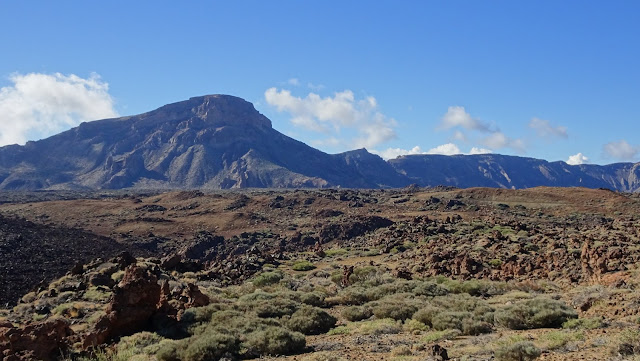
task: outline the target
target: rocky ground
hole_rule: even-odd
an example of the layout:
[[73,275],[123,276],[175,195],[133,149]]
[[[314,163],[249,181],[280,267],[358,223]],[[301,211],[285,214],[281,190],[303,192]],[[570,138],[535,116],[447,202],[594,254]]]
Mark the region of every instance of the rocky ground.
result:
[[640,255],[640,196],[579,188],[536,188],[525,190],[430,188],[411,187],[399,190],[327,190],[216,192],[120,193],[85,194],[27,193],[0,196],[0,240],[2,301],[10,306],[0,313],[0,348],[6,360],[31,359],[190,360],[268,358],[299,360],[447,359],[472,360],[624,360],[640,352],[638,266]]

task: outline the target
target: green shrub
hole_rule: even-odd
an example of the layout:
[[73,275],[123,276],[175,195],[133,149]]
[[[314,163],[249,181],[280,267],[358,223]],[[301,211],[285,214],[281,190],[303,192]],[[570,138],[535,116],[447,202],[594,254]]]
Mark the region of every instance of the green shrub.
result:
[[393,334],[399,334],[402,330],[402,326],[401,322],[391,319],[378,319],[380,320],[367,321],[363,322],[357,330],[358,333],[368,335]]
[[428,305],[420,309],[413,315],[413,319],[418,321],[430,327],[433,327],[433,318],[437,315],[443,312],[444,310],[438,307],[435,307],[431,305]]
[[342,312],[342,316],[348,320],[353,322],[358,321],[364,320],[370,318],[373,314],[372,309],[368,306],[352,306],[345,308]]
[[437,330],[457,329],[461,331],[463,330],[463,320],[468,319],[472,319],[472,314],[468,312],[454,312],[448,311],[446,312],[442,312],[435,315],[432,320],[432,327]]
[[583,318],[571,319],[563,323],[562,327],[566,329],[593,329],[602,328],[606,326],[606,325],[603,319],[599,317],[592,318]]
[[494,313],[495,323],[498,325],[517,330],[523,329],[544,328],[554,328],[561,327],[563,323],[570,319],[577,318],[577,313],[563,302],[545,298],[535,298],[530,300],[521,301],[498,310]]
[[175,341],[170,341],[166,342],[163,342],[159,349],[156,353],[156,358],[160,361],[181,361],[180,355],[181,349],[182,351],[182,346],[181,342]]
[[523,341],[500,347],[495,353],[496,360],[501,361],[527,361],[534,360],[541,355],[541,350],[536,347],[532,342]]
[[584,340],[584,334],[580,331],[574,332],[563,330],[559,331],[554,331],[548,332],[540,336],[539,339],[540,341],[544,342],[544,348],[552,350],[560,348],[564,346],[569,342],[574,341],[580,341]]
[[293,270],[298,271],[308,271],[316,268],[312,263],[306,260],[301,260],[296,262],[295,262],[292,267]]
[[411,305],[401,302],[397,302],[383,301],[376,305],[372,308],[373,314],[379,319],[389,318],[397,320],[404,320],[412,317],[417,310],[415,306]]
[[338,295],[339,303],[346,305],[362,305],[368,301],[367,292],[364,287],[357,286],[353,286],[345,289],[341,291]]
[[414,319],[409,319],[405,321],[404,325],[404,329],[408,331],[413,333],[417,333],[422,331],[426,331],[430,328],[429,327],[423,323]]
[[297,332],[292,332],[281,327],[271,326],[263,330],[254,332],[248,335],[244,345],[249,350],[248,353],[256,356],[265,355],[286,355],[301,352],[305,347],[306,343],[305,336]]
[[207,332],[189,340],[190,341],[182,354],[181,361],[206,361],[218,359],[227,354],[235,354],[239,349],[239,340],[235,337],[231,335],[219,333],[211,333]]
[[448,289],[434,282],[422,282],[413,289],[413,293],[420,296],[426,296],[430,297],[447,295],[449,293]]
[[291,315],[289,319],[285,320],[286,327],[294,331],[300,332],[306,335],[313,335],[325,333],[334,327],[337,321],[335,317],[332,316],[323,310],[315,307],[306,306],[301,308]]
[[312,306],[319,307],[323,306],[324,304],[325,297],[326,297],[324,293],[318,292],[309,292],[305,293],[302,293],[299,298],[302,303]]
[[144,352],[145,348],[154,345],[158,344],[165,339],[164,338],[155,333],[147,332],[140,332],[130,336],[122,337],[118,343],[117,348],[118,353],[122,353],[124,351],[130,351],[135,354],[139,354]]
[[464,318],[462,324],[462,331],[464,335],[471,335],[475,336],[478,335],[492,332],[493,328],[492,324],[487,322],[483,321],[474,320],[469,318]]
[[451,330],[433,331],[426,334],[422,339],[423,342],[428,343],[437,342],[443,340],[451,340],[461,335],[461,331],[456,329],[449,329]]
[[252,282],[255,286],[260,287],[266,286],[278,283],[283,277],[282,272],[276,271],[270,271],[268,272],[264,272],[255,277]]
[[258,317],[265,318],[277,318],[281,317],[285,315],[291,315],[299,308],[300,304],[296,302],[289,299],[279,298],[273,299],[260,301],[255,304],[249,306],[255,312]]

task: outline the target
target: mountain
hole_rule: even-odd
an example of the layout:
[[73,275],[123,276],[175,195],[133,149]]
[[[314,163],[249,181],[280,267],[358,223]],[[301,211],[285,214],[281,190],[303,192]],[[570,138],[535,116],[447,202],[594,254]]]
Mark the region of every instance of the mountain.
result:
[[539,159],[493,154],[484,154],[480,155],[455,155],[451,156],[437,155],[413,155],[401,156],[388,162],[400,173],[408,177],[412,182],[422,186],[449,185],[463,188],[472,187],[528,188],[537,186],[607,188],[620,191],[631,192],[640,191],[640,163],[620,163],[603,166],[595,165],[569,165],[563,161],[551,162]]
[[359,188],[399,187],[406,184],[407,180],[379,157],[362,150],[330,155],[284,135],[273,129],[270,120],[255,110],[252,104],[236,97],[225,95],[209,95],[167,105],[150,112],[134,116],[86,122],[75,128],[43,140],[28,143],[24,146],[13,145],[0,148],[0,189],[88,189],[147,188],[206,188],[211,189],[261,187],[329,187],[338,186]]
[[388,162],[364,149],[335,154],[327,154],[274,130],[270,120],[256,110],[251,103],[237,97],[226,95],[207,95],[167,105],[140,115],[86,122],[75,128],[42,140],[29,142],[25,146],[15,145],[0,147],[0,190],[79,189],[118,189],[122,188],[161,189],[190,188],[219,189],[256,187],[263,188],[341,187],[356,188],[384,188],[403,187],[413,183],[424,186],[447,185],[462,187],[484,186],[488,187],[523,188],[538,186],[580,186],[592,188],[603,187],[621,191],[640,191],[640,164],[623,163],[604,166],[590,165],[571,166],[563,162],[549,162],[542,160],[493,154],[464,156],[420,155],[403,156]]

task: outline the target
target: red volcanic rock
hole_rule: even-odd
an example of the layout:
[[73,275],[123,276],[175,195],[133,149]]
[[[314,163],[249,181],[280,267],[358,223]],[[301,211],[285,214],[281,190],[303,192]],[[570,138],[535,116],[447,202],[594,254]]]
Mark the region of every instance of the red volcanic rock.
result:
[[3,361],[42,360],[44,361],[53,360],[66,348],[65,338],[73,334],[66,319],[54,318],[45,321],[28,325],[21,327],[15,327],[9,322],[0,322],[0,355]]

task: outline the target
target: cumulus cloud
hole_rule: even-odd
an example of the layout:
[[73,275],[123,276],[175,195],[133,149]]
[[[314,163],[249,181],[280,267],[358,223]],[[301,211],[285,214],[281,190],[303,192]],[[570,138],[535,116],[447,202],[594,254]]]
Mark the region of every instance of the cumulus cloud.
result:
[[633,160],[640,151],[640,147],[633,146],[623,139],[619,141],[611,142],[604,145],[603,149],[606,155],[613,158],[621,160]]
[[0,89],[0,145],[15,144],[22,144],[29,140],[41,139],[77,125],[83,121],[93,120],[118,116],[114,108],[114,102],[108,91],[108,84],[102,81],[98,74],[93,74],[87,79],[74,75],[30,73],[30,74],[14,74],[9,77],[12,85]]
[[582,154],[584,153],[577,153],[577,154],[569,156],[567,161],[566,162],[567,164],[572,165],[578,165],[585,164],[589,162],[589,158],[584,155]]
[[372,153],[380,155],[383,159],[393,159],[403,155],[427,154],[450,155],[464,154],[467,155],[483,154],[492,153],[492,151],[488,149],[475,147],[471,148],[469,152],[465,153],[454,143],[446,143],[430,149],[424,152],[418,145],[409,150],[400,148],[391,148],[381,151],[371,150]]
[[336,93],[332,96],[324,97],[314,93],[310,93],[304,98],[291,95],[290,90],[271,88],[265,91],[265,98],[268,104],[275,107],[279,112],[287,112],[292,116],[291,121],[294,125],[311,131],[323,133],[330,137],[340,138],[340,132],[344,129],[356,132],[356,136],[343,142],[346,146],[371,148],[396,137],[395,128],[397,124],[395,120],[386,116],[379,111],[376,99],[371,96],[357,100],[352,91],[348,90]]
[[440,127],[442,129],[450,129],[456,127],[461,127],[468,130],[473,130],[486,132],[490,131],[489,126],[479,120],[474,118],[466,111],[464,107],[460,106],[449,106],[446,114],[442,117]]
[[515,150],[516,152],[523,153],[525,152],[525,145],[523,140],[519,139],[511,138],[507,136],[503,133],[499,131],[496,131],[481,139],[481,143],[485,146],[492,149],[497,149],[510,148]]
[[563,126],[553,126],[548,120],[544,120],[535,117],[530,120],[529,125],[530,128],[535,130],[539,137],[557,137],[566,138],[568,137],[567,128]]

